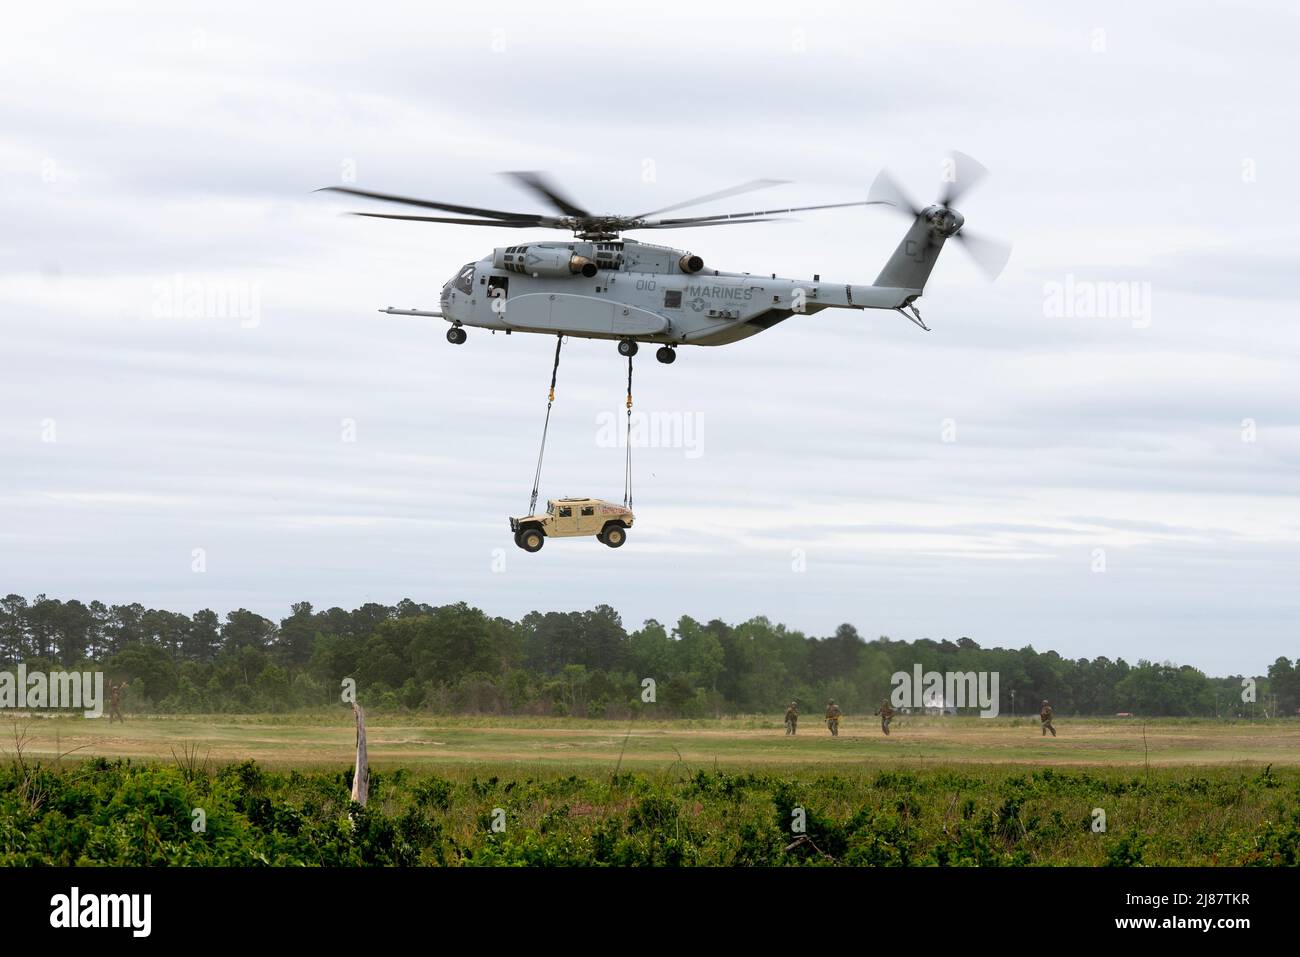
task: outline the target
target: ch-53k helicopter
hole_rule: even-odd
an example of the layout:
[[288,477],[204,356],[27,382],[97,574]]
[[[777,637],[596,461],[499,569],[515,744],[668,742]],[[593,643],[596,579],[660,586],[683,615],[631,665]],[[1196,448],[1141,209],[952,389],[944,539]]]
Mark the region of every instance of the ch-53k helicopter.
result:
[[[662,214],[779,184],[778,180],[758,180],[634,216],[593,214],[569,199],[538,172],[507,173],[555,208],[560,215],[510,212],[385,194],[346,187],[325,187],[332,191],[391,203],[461,214],[455,217],[361,212],[353,215],[400,220],[514,228],[554,228],[573,232],[573,241],[531,241],[495,248],[490,256],[464,265],[441,289],[440,311],[386,308],[388,314],[442,318],[452,324],[446,338],[457,346],[467,340],[466,326],[502,331],[617,340],[620,355],[635,356],[639,342],[660,344],[655,357],[662,363],[674,362],[678,345],[722,346],[764,331],[797,314],[835,308],[895,310],[927,331],[916,304],[946,240],[960,240],[989,279],[998,276],[1009,256],[1011,247],[966,232],[963,216],[951,205],[988,173],[976,160],[955,151],[943,166],[943,192],[937,203],[919,208],[884,170],[877,176],[865,201],[680,218],[662,218]],[[875,281],[870,284],[789,279],[708,268],[702,257],[691,252],[621,238],[620,233],[771,221],[785,213],[880,204],[909,214],[913,222]]]

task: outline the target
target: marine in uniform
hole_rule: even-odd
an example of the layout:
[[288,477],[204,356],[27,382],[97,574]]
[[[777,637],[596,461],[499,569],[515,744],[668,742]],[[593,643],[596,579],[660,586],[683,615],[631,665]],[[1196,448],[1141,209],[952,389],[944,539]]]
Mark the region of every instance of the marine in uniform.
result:
[[890,735],[889,726],[895,712],[890,705],[888,699],[882,699],[880,706],[874,714],[880,716],[882,731],[885,735]]
[[833,736],[838,736],[838,725],[842,712],[832,699],[828,703],[825,715],[827,726]]
[[1053,737],[1058,735],[1052,723],[1053,715],[1053,710],[1048,700],[1044,699],[1041,706],[1040,713],[1040,718],[1043,737],[1050,731]]

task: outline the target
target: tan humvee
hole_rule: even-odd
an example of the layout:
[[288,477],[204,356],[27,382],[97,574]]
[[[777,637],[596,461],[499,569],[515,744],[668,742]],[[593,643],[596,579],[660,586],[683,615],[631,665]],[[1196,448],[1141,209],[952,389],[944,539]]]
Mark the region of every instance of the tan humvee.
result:
[[623,544],[634,519],[632,511],[622,506],[592,498],[566,498],[557,500],[548,500],[546,513],[510,519],[510,526],[517,544],[526,551],[537,552],[542,548],[546,537],[594,536],[609,547],[616,548]]

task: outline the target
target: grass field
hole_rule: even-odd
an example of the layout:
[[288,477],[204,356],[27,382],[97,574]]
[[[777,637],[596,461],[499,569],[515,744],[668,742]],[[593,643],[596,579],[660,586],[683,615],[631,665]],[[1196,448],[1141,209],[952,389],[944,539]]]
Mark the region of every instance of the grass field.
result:
[[[624,724],[583,720],[374,716],[367,722],[372,791],[365,809],[349,803],[355,731],[350,712],[341,709],[284,716],[131,717],[125,724],[68,717],[16,719],[0,727],[0,866],[41,864],[192,865],[823,865],[1294,865],[1300,862],[1300,723],[1284,721],[1060,719],[1058,738],[1043,738],[1033,719],[903,718],[886,739],[873,721],[849,719],[835,740],[815,721],[789,739],[776,717]],[[197,807],[205,814],[205,830],[190,827]]]
[[[1059,719],[1057,738],[1042,737],[1036,719],[906,717],[897,719],[887,739],[874,719],[847,719],[834,739],[820,722],[804,720],[797,736],[787,738],[777,717],[634,723],[559,719],[374,716],[368,719],[369,758],[373,766],[439,767],[471,764],[563,768],[589,772],[614,767],[652,769],[681,763],[691,767],[764,768],[978,764],[1094,767],[1300,765],[1300,722],[1288,720],[1242,722],[1187,719]],[[354,729],[351,712],[342,709],[284,716],[240,716],[130,717],[124,724],[70,717],[11,720],[9,727],[0,726],[0,753],[14,751],[16,733],[24,735],[23,750],[34,758],[73,760],[95,756],[171,761],[173,753],[190,748],[215,765],[251,759],[269,768],[347,766],[354,757]]]

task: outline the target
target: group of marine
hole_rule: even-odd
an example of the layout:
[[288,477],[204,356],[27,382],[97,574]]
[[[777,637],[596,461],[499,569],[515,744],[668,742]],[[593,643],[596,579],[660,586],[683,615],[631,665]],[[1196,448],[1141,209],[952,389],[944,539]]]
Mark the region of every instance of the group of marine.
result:
[[[827,704],[824,720],[832,736],[838,738],[838,730],[842,712],[832,699]],[[1049,731],[1054,738],[1058,735],[1053,725],[1053,710],[1048,700],[1043,699],[1040,711],[1041,732],[1044,737]],[[882,699],[879,707],[873,714],[881,718],[881,730],[886,735],[890,735],[890,723],[896,712],[891,706],[888,699]],[[784,721],[787,736],[796,734],[799,715],[797,701],[792,701],[786,711]]]

